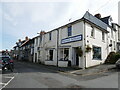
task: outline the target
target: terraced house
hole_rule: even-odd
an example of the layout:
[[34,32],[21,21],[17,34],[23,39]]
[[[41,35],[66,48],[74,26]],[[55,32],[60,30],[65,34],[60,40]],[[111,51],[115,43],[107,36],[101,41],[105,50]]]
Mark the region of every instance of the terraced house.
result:
[[34,38],[32,39],[27,38],[29,37],[25,37],[25,40],[23,40],[19,39],[19,41],[15,43],[17,44],[14,48],[13,46],[14,50],[13,53],[13,57],[18,60],[30,61],[33,62],[34,48]]
[[[99,14],[94,15],[94,16],[87,11],[82,18],[59,27],[55,29],[48,32],[42,31],[39,34],[39,35],[30,40],[27,40],[27,37],[24,43],[23,41],[19,46],[17,42],[17,47],[15,47],[17,53],[15,54],[19,55],[19,59],[25,56],[31,61],[37,63],[41,63],[47,65],[52,65],[60,67],[69,67],[67,66],[82,68],[87,68],[92,66],[101,64],[105,62],[105,60],[109,54],[109,53],[113,51],[115,52],[120,51],[120,27],[118,24],[114,23],[112,23],[112,18],[111,16],[103,17]],[[26,48],[30,45],[31,48]],[[31,58],[30,55],[31,55],[33,56]],[[26,52],[26,54],[22,54]],[[29,52],[29,56],[28,53],[27,52]]]
[[34,47],[36,48],[34,51],[34,61],[48,65],[55,65],[61,67],[66,67],[70,66],[82,68],[85,68],[100,64],[104,63],[105,60],[110,52],[112,51],[117,52],[115,51],[119,50],[119,46],[120,34],[119,36],[120,27],[118,24],[114,23],[112,23],[112,17],[110,16],[104,17],[102,18],[100,14],[97,14],[94,16],[88,12],[86,12],[84,16],[80,19],[67,24],[57,28],[48,32],[45,32],[41,34],[35,38]]

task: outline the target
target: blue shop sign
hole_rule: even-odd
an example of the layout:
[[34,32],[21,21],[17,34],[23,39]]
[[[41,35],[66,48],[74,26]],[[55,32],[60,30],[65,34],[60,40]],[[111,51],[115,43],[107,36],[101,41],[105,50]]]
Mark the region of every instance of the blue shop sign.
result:
[[73,42],[77,41],[81,41],[82,39],[82,35],[79,35],[75,36],[63,39],[61,41],[62,44]]

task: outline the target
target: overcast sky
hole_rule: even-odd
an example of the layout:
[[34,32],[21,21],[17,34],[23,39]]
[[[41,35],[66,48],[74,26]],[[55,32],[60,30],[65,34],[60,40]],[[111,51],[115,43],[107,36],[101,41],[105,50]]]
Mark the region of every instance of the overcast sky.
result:
[[113,22],[118,23],[118,1],[120,0],[43,0],[45,1],[41,0],[1,0],[0,7],[0,36],[1,34],[0,43],[0,50],[5,49],[12,49],[13,45],[14,47],[17,40],[18,42],[18,39],[22,39],[23,40],[25,36],[32,38],[37,35],[37,33],[41,31],[42,30],[49,31],[58,27],[65,24],[69,23],[69,19],[71,19],[70,23],[71,22],[75,20],[79,19],[84,15],[86,11],[88,11],[92,14],[101,13],[102,17],[104,17],[110,15],[112,16],[113,20]]

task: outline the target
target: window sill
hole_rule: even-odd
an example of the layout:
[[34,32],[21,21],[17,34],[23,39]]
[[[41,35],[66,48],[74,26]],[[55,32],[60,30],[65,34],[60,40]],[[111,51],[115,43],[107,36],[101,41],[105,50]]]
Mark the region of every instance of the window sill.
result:
[[103,43],[105,43],[105,40],[102,40]]
[[71,36],[73,35],[66,37],[68,38],[73,37]]
[[47,61],[54,61],[52,60],[44,60]]
[[95,39],[94,37],[90,36],[90,38]]
[[95,61],[98,60],[102,61],[102,59],[91,59]]

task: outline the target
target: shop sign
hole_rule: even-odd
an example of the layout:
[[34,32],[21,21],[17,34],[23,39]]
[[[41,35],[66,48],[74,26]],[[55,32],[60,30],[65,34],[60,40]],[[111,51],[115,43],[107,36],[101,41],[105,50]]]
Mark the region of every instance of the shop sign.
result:
[[67,38],[61,40],[61,44],[63,44],[73,42],[78,41],[82,41],[82,35],[79,35],[75,36]]

